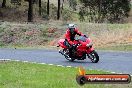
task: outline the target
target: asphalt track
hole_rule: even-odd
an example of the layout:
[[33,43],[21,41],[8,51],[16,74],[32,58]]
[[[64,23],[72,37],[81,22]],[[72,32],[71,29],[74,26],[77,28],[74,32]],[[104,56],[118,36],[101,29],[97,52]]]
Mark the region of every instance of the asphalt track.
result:
[[97,63],[93,63],[89,60],[91,59],[82,60],[84,61],[79,61],[75,60],[74,62],[70,62],[65,59],[57,50],[53,50],[37,49],[0,49],[0,59],[8,59],[24,61],[34,62],[43,63],[59,65],[68,66],[73,66],[75,67],[82,66],[86,69],[95,69],[109,71],[119,73],[131,74],[132,76],[132,52],[123,52],[107,51],[97,51],[100,57],[100,61]]

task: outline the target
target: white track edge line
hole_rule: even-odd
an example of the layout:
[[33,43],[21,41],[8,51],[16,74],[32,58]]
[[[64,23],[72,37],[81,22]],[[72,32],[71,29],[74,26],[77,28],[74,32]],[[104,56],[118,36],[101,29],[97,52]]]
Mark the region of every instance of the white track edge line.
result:
[[[2,60],[5,61],[17,61],[17,62],[22,60],[17,60],[5,59],[0,59],[1,62]],[[71,68],[72,67],[77,68],[79,67],[69,66],[57,65],[54,66],[62,67],[66,67]],[[42,64],[46,64],[46,63],[33,62],[27,61],[21,61],[24,62],[28,63],[26,62],[31,63]],[[103,70],[106,72],[109,72],[115,74],[115,73],[118,74],[122,74],[124,73],[120,73],[111,71],[107,71]],[[90,69],[92,68],[88,69],[89,70],[94,70],[96,69]],[[49,65],[55,65],[53,64],[47,64]],[[103,71],[101,70],[96,70],[98,71]],[[132,76],[131,73],[130,76]]]

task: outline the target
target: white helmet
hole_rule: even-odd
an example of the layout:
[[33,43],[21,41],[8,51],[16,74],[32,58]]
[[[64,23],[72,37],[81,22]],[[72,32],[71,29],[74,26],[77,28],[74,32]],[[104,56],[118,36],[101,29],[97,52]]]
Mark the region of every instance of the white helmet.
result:
[[68,28],[75,28],[75,24],[68,24]]

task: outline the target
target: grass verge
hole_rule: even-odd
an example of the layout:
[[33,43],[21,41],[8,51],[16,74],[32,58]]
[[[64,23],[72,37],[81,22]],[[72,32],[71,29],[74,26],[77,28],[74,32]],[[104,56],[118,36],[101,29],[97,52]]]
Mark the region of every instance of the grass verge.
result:
[[[76,68],[68,68],[64,67],[50,66],[45,64],[45,65],[40,64],[28,63],[21,62],[7,61],[0,61],[0,88],[107,88],[105,87],[110,88],[132,88],[132,84],[122,84],[124,85],[118,84],[119,85],[115,84],[90,84],[82,86],[78,85],[76,82],[75,78],[77,73],[78,73],[78,69]],[[89,74],[94,74],[92,73],[99,74],[107,74],[108,72],[103,71],[91,70],[87,70],[88,75]]]
[[[115,51],[132,51],[132,45],[114,45],[112,46],[113,45],[109,46],[96,47],[95,50],[97,49],[98,50],[105,50],[110,51],[108,50],[112,51],[110,50]],[[55,46],[0,46],[0,48],[7,48],[20,49],[44,49],[53,50],[57,50],[60,49]]]
[[96,49],[101,50],[107,50],[120,51],[132,51],[132,45],[116,45],[114,46],[109,46],[99,47]]
[[[42,47],[43,49],[43,46],[49,48],[51,48],[46,46],[57,46],[57,41],[62,38],[64,38],[63,33],[64,35],[67,27],[66,23],[64,23],[61,21],[44,21],[41,23],[25,23],[7,22],[1,22],[0,25],[0,48],[28,48],[37,48]],[[101,24],[81,22],[75,22],[78,26],[80,31],[90,37],[94,44],[94,47],[102,47],[103,45],[103,48],[98,48],[100,49],[104,49],[108,48],[108,50],[113,49],[106,46],[117,44],[115,45],[124,44],[132,44],[132,28],[131,23],[129,24],[113,24],[103,23]],[[129,51],[132,49],[127,48],[122,48],[117,50],[126,50],[128,49]],[[116,50],[115,47],[114,50]],[[66,22],[69,23],[71,22]],[[121,47],[123,47],[122,45]]]

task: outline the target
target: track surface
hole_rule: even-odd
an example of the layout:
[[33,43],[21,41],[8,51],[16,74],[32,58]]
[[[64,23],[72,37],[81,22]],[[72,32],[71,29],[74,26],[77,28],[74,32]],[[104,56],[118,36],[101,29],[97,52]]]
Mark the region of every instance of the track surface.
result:
[[51,50],[35,49],[37,50],[33,49],[28,49],[30,50],[24,49],[0,49],[0,59],[9,59],[16,60],[27,61],[43,63],[59,65],[68,66],[77,66],[75,67],[82,66],[86,68],[84,69],[96,69],[115,72],[120,73],[124,73],[131,74],[132,76],[132,52],[114,52],[108,51],[110,52],[106,51],[97,51],[100,57],[100,61],[97,63],[90,63],[92,62],[88,59],[81,61],[79,61],[75,60],[74,62],[70,62],[65,59],[62,55],[58,53],[59,52],[55,50]]

